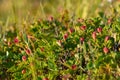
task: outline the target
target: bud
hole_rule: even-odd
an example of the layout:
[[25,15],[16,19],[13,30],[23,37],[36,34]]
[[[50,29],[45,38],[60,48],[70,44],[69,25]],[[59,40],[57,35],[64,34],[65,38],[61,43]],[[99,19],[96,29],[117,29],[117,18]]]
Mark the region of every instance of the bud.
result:
[[72,29],[71,27],[69,30],[70,33],[73,33],[74,31],[73,27]]
[[65,36],[63,38],[66,40],[68,38],[68,34],[67,33],[63,35]]
[[53,19],[53,16],[50,16],[48,17],[48,21],[51,21],[49,22],[53,21],[54,17]]
[[27,57],[26,59],[26,56],[22,56],[22,61],[26,61]]
[[105,37],[105,42],[107,42],[108,41],[110,37],[108,36]]
[[48,78],[44,78],[41,80],[50,80]]
[[14,42],[15,44],[19,43],[19,41],[17,37],[15,39],[14,37]]
[[95,41],[96,37],[96,33],[95,30],[92,34],[92,37]]
[[106,55],[109,51],[110,50],[106,47],[105,48],[104,46],[103,51]]
[[26,72],[26,70],[24,68],[22,71],[22,74],[25,74]]
[[80,29],[82,30],[86,30],[86,26],[81,26]]
[[29,49],[27,49],[25,50],[27,55],[30,55],[31,54],[31,50]]
[[73,65],[71,66],[72,70],[76,70],[77,66],[75,65]]
[[81,43],[85,42],[84,41],[84,38],[82,36],[80,39]]
[[100,26],[98,29],[97,27],[97,32],[101,33],[102,32],[102,28]]

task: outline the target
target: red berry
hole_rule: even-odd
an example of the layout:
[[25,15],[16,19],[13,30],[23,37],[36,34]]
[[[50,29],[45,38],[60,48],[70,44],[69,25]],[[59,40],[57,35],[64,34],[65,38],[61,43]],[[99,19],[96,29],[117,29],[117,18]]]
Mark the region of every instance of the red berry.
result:
[[22,61],[26,61],[27,57],[26,59],[26,56],[22,56]]
[[41,80],[50,80],[48,78],[44,78]]
[[84,42],[84,38],[82,36],[80,39],[81,42]]
[[95,41],[96,37],[96,33],[95,30],[92,34],[92,37]]
[[105,42],[107,42],[108,41],[110,37],[108,36],[105,37]]
[[109,51],[110,50],[106,47],[105,48],[104,46],[103,51],[106,55]]
[[80,26],[81,30],[85,30],[86,28],[86,26],[81,26],[81,28]]
[[53,19],[53,16],[49,16],[48,19],[48,21],[53,21],[54,17]]
[[71,27],[69,30],[70,33],[73,33],[74,31],[73,27],[72,29]]
[[68,34],[67,33],[63,35],[65,36],[63,38],[66,40],[68,38]]
[[98,33],[102,32],[102,28],[100,26],[98,29],[97,27],[97,32],[100,32]]
[[15,38],[14,39],[14,43],[19,43],[19,41],[17,37]]
[[71,66],[72,70],[76,70],[77,66],[75,65],[73,65]]
[[25,74],[26,72],[26,70],[24,68],[22,71],[22,74]]
[[27,49],[25,50],[27,55],[30,55],[31,54],[31,50],[29,49]]

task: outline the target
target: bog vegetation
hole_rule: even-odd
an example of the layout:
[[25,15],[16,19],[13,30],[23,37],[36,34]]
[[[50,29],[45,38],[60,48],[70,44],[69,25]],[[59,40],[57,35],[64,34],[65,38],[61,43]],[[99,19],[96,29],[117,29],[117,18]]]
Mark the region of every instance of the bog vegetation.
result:
[[[119,4],[120,4],[119,0],[111,1],[113,0],[104,1],[98,0],[92,1],[94,0],[73,0],[75,1],[69,0],[64,1],[60,0],[52,0],[48,1],[34,0],[36,1],[28,0],[23,0],[16,2],[16,0],[9,0],[7,4],[4,0],[1,0],[0,19],[1,19],[0,26],[0,80],[119,80],[120,78],[120,23]],[[4,9],[3,5],[8,4]]]

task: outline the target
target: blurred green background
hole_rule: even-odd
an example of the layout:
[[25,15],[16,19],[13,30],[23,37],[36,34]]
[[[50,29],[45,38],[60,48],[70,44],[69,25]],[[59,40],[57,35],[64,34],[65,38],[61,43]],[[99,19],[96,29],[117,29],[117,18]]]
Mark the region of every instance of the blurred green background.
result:
[[109,16],[111,16],[113,12],[113,6],[115,9],[116,7],[119,13],[119,9],[118,4],[119,6],[120,2],[119,0],[0,0],[0,21],[1,21],[5,23],[8,21],[10,22],[8,23],[20,23],[20,24],[24,22],[25,21],[32,22],[33,20],[41,18],[44,19],[48,17],[48,15],[58,16],[59,13],[63,10],[67,9],[69,12],[70,16],[74,16],[74,14],[77,19],[78,17],[85,18],[94,17],[98,16],[99,11],[100,12],[103,12]]

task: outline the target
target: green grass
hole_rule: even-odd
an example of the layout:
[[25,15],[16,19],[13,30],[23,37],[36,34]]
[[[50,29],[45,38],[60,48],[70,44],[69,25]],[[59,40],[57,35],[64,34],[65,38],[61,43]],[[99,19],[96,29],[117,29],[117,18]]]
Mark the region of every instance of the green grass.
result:
[[[0,20],[5,21],[6,21],[9,16],[10,18],[10,22],[16,22],[16,19],[19,23],[20,21],[25,19],[26,21],[27,16],[32,17],[31,19],[33,20],[34,17],[35,19],[42,18],[46,18],[48,14],[56,16],[58,15],[56,14],[60,8],[64,10],[65,9],[69,10],[70,16],[76,15],[76,17],[86,18],[90,17],[94,17],[97,16],[99,11],[103,11],[103,12],[107,11],[107,14],[109,14],[111,9],[109,11],[109,9],[111,5],[111,4],[107,2],[107,0],[104,1],[100,0],[73,0],[75,1],[71,0],[63,0],[65,1],[57,0],[44,0],[46,1],[38,0],[22,0],[18,1],[14,0],[6,0],[8,1],[2,0],[0,4],[1,4],[0,7],[0,18],[1,16]],[[119,2],[114,1],[112,4],[114,4],[114,6],[119,5]],[[7,6],[4,6],[5,5]]]

